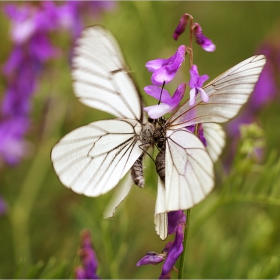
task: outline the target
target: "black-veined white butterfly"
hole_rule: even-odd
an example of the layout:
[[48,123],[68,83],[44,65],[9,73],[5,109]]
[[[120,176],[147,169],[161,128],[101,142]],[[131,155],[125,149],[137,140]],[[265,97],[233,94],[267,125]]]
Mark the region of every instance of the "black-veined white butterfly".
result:
[[[118,119],[103,120],[94,122],[76,129],[65,136],[52,148],[51,157],[55,171],[63,184],[78,193],[94,197],[105,193],[114,188],[130,169],[136,183],[142,187],[141,170],[142,157],[149,147],[155,144],[160,147],[162,152],[158,153],[158,169],[165,169],[165,183],[159,178],[155,217],[156,231],[163,240],[167,235],[167,212],[191,208],[205,198],[214,186],[213,160],[217,159],[224,145],[224,132],[218,123],[226,122],[237,114],[240,108],[247,100],[252,91],[265,64],[265,56],[257,55],[247,59],[223,73],[203,88],[209,96],[209,103],[204,103],[198,95],[195,104],[190,107],[188,101],[182,105],[166,120],[161,119],[151,122],[147,121],[143,113],[141,97],[138,90],[129,73],[117,42],[110,32],[99,26],[92,26],[84,30],[76,45],[73,62],[73,69],[72,73],[75,93],[82,103],[114,115]],[[129,191],[133,183],[129,174],[108,210],[106,216],[112,216],[116,208]],[[199,139],[185,127],[203,123],[205,136],[208,142],[207,151]]]

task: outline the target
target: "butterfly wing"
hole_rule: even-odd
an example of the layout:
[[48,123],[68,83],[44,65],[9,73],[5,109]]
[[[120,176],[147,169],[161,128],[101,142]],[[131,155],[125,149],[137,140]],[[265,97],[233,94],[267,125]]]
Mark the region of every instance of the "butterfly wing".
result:
[[117,185],[143,151],[139,148],[140,142],[137,137],[143,127],[136,120],[118,119],[114,120],[106,120],[94,122],[74,130],[62,138],[52,149],[51,156],[54,168],[61,182],[66,186],[74,190],[75,192],[84,194],[88,196],[98,196],[107,192]]
[[128,71],[120,49],[116,40],[109,31],[100,26],[96,25],[84,29],[78,40],[74,51],[72,77],[74,90],[75,94],[81,102],[89,106],[106,112],[120,118],[137,119],[141,124],[143,117],[142,102],[136,86],[133,81]]
[[111,218],[114,216],[116,209],[126,197],[134,184],[132,178],[130,174],[127,174],[124,179],[123,182],[116,187],[117,188],[112,197],[108,205],[107,206],[103,216],[106,219]]
[[193,134],[184,128],[176,130],[167,130],[166,135],[165,175],[165,207],[166,212],[191,208],[205,198],[207,194],[211,191],[214,185],[213,167],[213,163],[205,148],[199,139]]
[[209,95],[209,100],[206,104],[201,100],[200,96],[196,96],[196,101],[194,105],[190,106],[188,101],[181,105],[168,120],[168,128],[173,129],[184,127],[200,123],[222,123],[227,121],[236,116],[242,105],[245,103],[252,92],[262,70],[265,64],[266,59],[264,55],[257,55],[247,59],[226,71],[204,87],[204,91]]
[[217,160],[221,153],[225,145],[225,138],[226,136],[224,131],[220,124],[213,123],[204,123],[203,126],[204,137],[205,137],[207,142],[207,146],[206,149],[210,156],[214,163]]
[[163,241],[167,238],[168,230],[168,220],[166,210],[166,191],[164,184],[158,175],[158,190],[156,202],[155,213],[154,219],[155,227],[156,232]]

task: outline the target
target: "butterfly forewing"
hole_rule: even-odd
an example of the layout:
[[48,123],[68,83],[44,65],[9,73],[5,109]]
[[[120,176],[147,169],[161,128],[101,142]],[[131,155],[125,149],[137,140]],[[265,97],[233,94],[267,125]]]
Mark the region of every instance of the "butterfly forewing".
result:
[[95,122],[83,127],[76,129],[68,134],[55,145],[52,151],[51,156],[55,170],[60,179],[63,184],[78,193],[82,193],[88,196],[98,196],[111,190],[128,171],[139,156],[141,155],[142,151],[139,147],[140,143],[137,137],[141,130],[141,126],[136,120],[119,120],[115,119]]
[[119,47],[116,41],[109,31],[99,26],[95,26],[84,29],[81,36],[78,40],[74,52],[73,65],[73,69],[72,73],[74,92],[81,102],[89,106],[109,113],[117,117],[135,119],[142,123],[142,114],[141,99],[137,89],[127,69]]
[[194,106],[190,106],[188,101],[183,104],[167,121],[167,126],[172,129],[184,127],[200,123],[222,123],[227,121],[236,116],[242,105],[246,102],[254,88],[255,85],[263,68],[266,60],[264,55],[258,55],[247,59],[226,71],[204,87],[204,91],[209,95],[209,101],[205,104],[198,95]]

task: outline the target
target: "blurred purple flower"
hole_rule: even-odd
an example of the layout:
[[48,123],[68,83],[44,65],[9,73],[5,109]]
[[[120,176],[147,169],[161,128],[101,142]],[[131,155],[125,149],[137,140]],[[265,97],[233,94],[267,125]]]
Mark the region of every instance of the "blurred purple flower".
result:
[[75,37],[79,35],[84,25],[83,20],[84,16],[89,15],[92,19],[93,15],[95,17],[99,16],[105,10],[113,10],[116,6],[116,1],[73,1],[69,0],[63,5],[57,7],[57,12],[59,16],[59,22],[62,27],[67,29],[72,32],[72,36]]
[[145,107],[144,108],[145,111],[148,112],[149,117],[153,119],[156,119],[162,116],[167,113],[169,113],[176,109],[183,97],[185,92],[186,87],[186,83],[181,83],[177,88],[174,94],[171,98],[167,90],[161,88],[156,86],[151,85],[144,88],[145,92],[151,96],[162,102],[161,104]]
[[210,39],[208,38],[203,34],[201,26],[197,23],[194,23],[192,27],[194,34],[194,35],[196,39],[196,43],[202,47],[205,51],[211,52],[215,51],[216,47]]
[[[16,122],[19,121],[19,127],[22,122],[28,123],[29,113],[30,115],[32,97],[38,86],[39,79],[45,67],[47,61],[58,56],[62,52],[53,46],[50,37],[51,32],[63,29],[68,29],[71,33],[72,37],[77,36],[81,30],[83,25],[82,16],[86,12],[89,14],[98,14],[101,10],[114,7],[114,3],[87,1],[69,1],[60,5],[51,1],[43,1],[35,5],[29,3],[25,3],[21,5],[10,4],[4,5],[4,11],[11,21],[11,38],[14,43],[12,51],[2,70],[7,82],[7,89],[5,90],[0,113],[0,134],[2,135],[4,131],[8,131],[6,136],[0,140],[0,155],[7,163],[12,164],[18,163],[24,154],[24,148],[25,144],[24,137],[29,125],[23,125],[18,133],[15,133]],[[12,127],[7,128],[8,122]]]
[[2,216],[6,214],[7,213],[7,209],[8,209],[7,205],[4,199],[0,196],[0,216]]
[[0,122],[0,158],[1,160],[10,164],[15,164],[19,162],[22,157],[24,157],[28,150],[28,143],[22,140],[23,135],[29,126],[29,122],[28,119],[19,117]]
[[188,20],[190,16],[189,14],[185,13],[180,20],[180,21],[173,34],[173,38],[174,40],[178,40],[179,36],[184,32],[188,22]]
[[196,95],[199,93],[200,93],[201,98],[204,102],[208,102],[209,98],[209,97],[202,88],[203,84],[209,77],[210,76],[206,75],[199,76],[198,69],[196,65],[192,65],[191,69],[190,70],[190,80],[188,84],[189,85],[191,89],[190,94],[190,98],[189,102],[190,106],[193,106],[195,102]]
[[145,67],[149,70],[148,71],[153,73],[151,79],[153,85],[162,86],[165,81],[165,84],[169,83],[175,76],[181,65],[185,59],[185,56],[187,51],[187,47],[183,45],[181,45],[178,49],[174,55],[167,59],[158,59],[152,60],[146,63]]
[[260,47],[257,53],[261,53],[266,55],[267,60],[263,70],[260,75],[258,82],[257,82],[253,92],[250,97],[248,101],[239,115],[227,124],[227,130],[230,135],[234,137],[239,137],[239,128],[240,124],[248,124],[253,122],[256,118],[258,111],[262,109],[266,104],[270,102],[276,97],[278,90],[277,83],[275,77],[279,76],[280,68],[280,61],[277,61],[277,57],[280,59],[280,54],[279,50],[273,50],[272,46],[267,43]]
[[[279,85],[277,79],[280,74],[280,57],[279,44],[267,42],[261,45],[256,53],[266,55],[266,63],[261,73],[258,81],[248,101],[243,108],[236,118],[235,118],[226,125],[226,130],[229,135],[230,143],[229,142],[230,147],[224,159],[224,164],[227,170],[230,170],[231,165],[235,156],[238,143],[240,136],[240,128],[241,124],[249,124],[258,121],[258,116],[259,112],[263,109],[271,102],[276,99],[279,91]],[[263,152],[260,147],[256,152],[260,159]]]
[[81,232],[81,243],[80,256],[82,264],[82,266],[78,266],[75,270],[76,279],[100,279],[100,278],[96,273],[98,267],[98,263],[95,252],[94,251],[92,247],[91,239],[91,235],[89,231],[85,230]]

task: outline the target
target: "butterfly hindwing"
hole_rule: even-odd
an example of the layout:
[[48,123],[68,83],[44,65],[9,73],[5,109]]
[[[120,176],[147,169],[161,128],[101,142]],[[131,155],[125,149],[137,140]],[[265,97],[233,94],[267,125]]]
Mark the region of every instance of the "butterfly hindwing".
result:
[[210,157],[202,143],[197,137],[186,129],[182,128],[174,131],[172,130],[167,130],[166,137],[165,173],[166,175],[165,179],[166,199],[165,203],[166,211],[175,211],[185,209],[189,209],[206,197],[206,196],[212,189],[214,185],[213,170],[213,163]]
[[216,162],[222,152],[223,149],[225,145],[225,138],[226,136],[224,131],[221,125],[214,123],[204,123],[203,126],[204,137],[205,137],[207,144],[206,149],[210,156],[213,162]]

